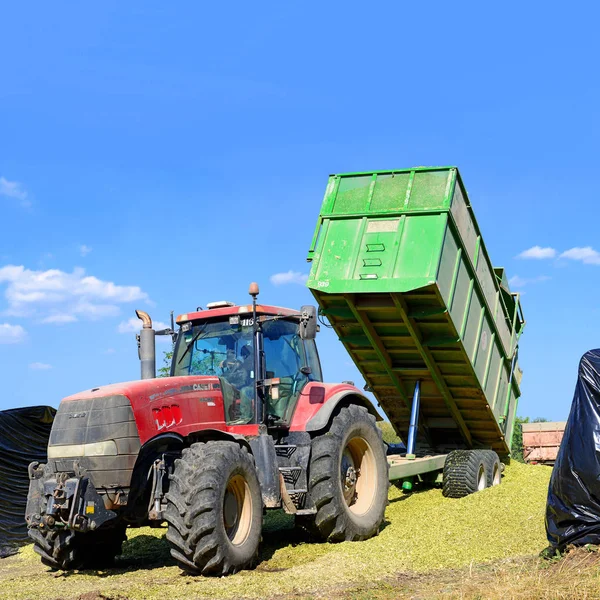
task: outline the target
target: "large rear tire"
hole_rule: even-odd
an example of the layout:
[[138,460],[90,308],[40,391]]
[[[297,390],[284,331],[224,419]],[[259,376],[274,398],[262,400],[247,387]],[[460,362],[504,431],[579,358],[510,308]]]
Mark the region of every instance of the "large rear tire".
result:
[[112,565],[116,556],[121,554],[123,541],[127,538],[125,525],[118,525],[84,533],[65,530],[29,529],[29,536],[34,542],[34,549],[41,557],[41,562],[55,570],[92,569],[98,569],[108,567]]
[[351,405],[342,408],[332,420],[329,429],[313,439],[308,474],[308,487],[311,498],[317,509],[316,515],[308,521],[305,517],[302,522],[303,526],[323,539],[332,542],[364,540],[378,534],[384,515],[388,500],[389,481],[388,476],[389,467],[387,461],[381,431],[376,425],[375,418],[363,407]]
[[443,496],[453,498],[460,498],[484,489],[488,486],[488,481],[486,463],[486,451],[478,450],[454,450],[449,453],[445,461],[443,473]]
[[170,478],[170,486],[166,498],[168,503],[165,518],[168,524],[167,539],[171,547],[171,554],[183,570],[192,574],[221,576],[251,567],[257,558],[262,526],[262,497],[253,459],[246,449],[233,442],[214,441],[206,443],[197,443],[184,450],[180,459],[176,459],[174,471]]

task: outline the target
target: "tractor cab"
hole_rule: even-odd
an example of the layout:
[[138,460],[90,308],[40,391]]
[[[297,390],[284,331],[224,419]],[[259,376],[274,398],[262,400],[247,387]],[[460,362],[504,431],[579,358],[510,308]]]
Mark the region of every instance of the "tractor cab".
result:
[[290,422],[300,393],[308,382],[322,381],[322,374],[314,336],[302,335],[302,321],[305,310],[300,313],[274,306],[238,306],[228,302],[216,302],[208,305],[208,309],[178,316],[177,322],[180,326],[171,366],[171,376],[217,376],[220,380],[224,399],[226,421],[229,425],[263,423],[273,426],[284,426]]

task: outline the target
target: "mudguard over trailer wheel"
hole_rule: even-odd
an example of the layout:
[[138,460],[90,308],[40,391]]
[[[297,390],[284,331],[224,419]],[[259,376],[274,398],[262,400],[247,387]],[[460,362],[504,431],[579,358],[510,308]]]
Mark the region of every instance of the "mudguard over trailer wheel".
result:
[[445,461],[443,473],[443,496],[453,498],[460,498],[488,487],[488,480],[487,467],[489,460],[484,450],[455,450],[449,453]]
[[84,533],[65,530],[29,529],[29,537],[33,540],[35,552],[39,554],[43,564],[57,570],[69,570],[81,568],[104,568],[112,565],[115,557],[121,554],[122,544],[126,538],[125,525],[118,525],[110,528],[104,528]]
[[184,449],[181,458],[176,460],[174,471],[170,478],[170,486],[166,498],[168,503],[165,518],[168,523],[167,539],[171,547],[171,554],[183,570],[193,574],[220,576],[252,567],[257,557],[262,527],[262,498],[253,459],[246,449],[233,442],[214,441],[192,444],[190,448]]
[[309,466],[308,481],[309,492],[318,512],[313,517],[303,517],[300,524],[323,539],[332,542],[365,540],[377,534],[383,520],[388,498],[389,481],[388,476],[389,468],[385,453],[381,430],[376,426],[375,419],[363,406],[351,405],[342,408],[332,421],[329,429],[313,439]]

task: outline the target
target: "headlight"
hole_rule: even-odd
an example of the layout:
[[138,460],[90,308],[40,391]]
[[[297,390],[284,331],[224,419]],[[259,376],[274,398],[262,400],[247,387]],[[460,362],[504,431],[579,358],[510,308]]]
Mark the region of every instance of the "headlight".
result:
[[67,445],[61,446],[54,445],[48,447],[48,458],[72,458],[77,457],[112,456],[118,455],[116,443],[112,440],[85,444]]

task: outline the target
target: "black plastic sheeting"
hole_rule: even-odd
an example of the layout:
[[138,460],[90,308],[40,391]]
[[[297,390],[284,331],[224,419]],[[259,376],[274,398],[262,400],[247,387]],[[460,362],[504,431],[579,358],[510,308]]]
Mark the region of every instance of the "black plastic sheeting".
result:
[[28,466],[32,461],[46,462],[48,441],[56,410],[47,406],[37,406],[0,411],[0,558],[17,552],[17,547],[28,540],[25,518],[26,503],[29,486]]
[[552,549],[562,551],[568,545],[600,544],[600,348],[585,353],[580,362],[578,378],[569,418],[553,470],[549,487],[546,514],[546,532]]

